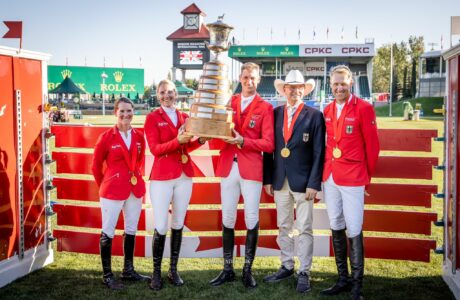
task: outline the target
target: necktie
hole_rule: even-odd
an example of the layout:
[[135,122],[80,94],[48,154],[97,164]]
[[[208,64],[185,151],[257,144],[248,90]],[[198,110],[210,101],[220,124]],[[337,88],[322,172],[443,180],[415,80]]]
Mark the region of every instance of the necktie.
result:
[[295,113],[296,107],[294,106],[289,106],[288,109],[288,126],[291,127],[291,125],[292,119]]

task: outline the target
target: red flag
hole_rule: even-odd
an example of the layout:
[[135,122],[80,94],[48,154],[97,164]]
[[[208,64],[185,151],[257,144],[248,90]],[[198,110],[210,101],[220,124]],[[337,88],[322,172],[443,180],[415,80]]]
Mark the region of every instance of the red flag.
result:
[[4,21],[4,24],[8,27],[9,31],[2,37],[4,38],[22,38],[22,21]]

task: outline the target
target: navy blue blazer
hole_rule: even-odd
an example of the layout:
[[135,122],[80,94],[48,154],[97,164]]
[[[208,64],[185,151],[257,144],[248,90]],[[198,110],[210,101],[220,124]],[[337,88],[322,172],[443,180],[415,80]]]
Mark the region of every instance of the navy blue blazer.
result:
[[305,105],[299,115],[294,125],[293,133],[287,145],[290,151],[290,156],[284,159],[280,154],[281,149],[285,147],[283,135],[283,126],[285,105],[274,108],[275,136],[275,149],[274,153],[264,153],[264,184],[272,184],[274,190],[281,190],[285,179],[287,177],[289,185],[292,191],[296,192],[305,193],[307,187],[320,191],[322,178],[325,148],[325,125],[323,114],[317,109]]

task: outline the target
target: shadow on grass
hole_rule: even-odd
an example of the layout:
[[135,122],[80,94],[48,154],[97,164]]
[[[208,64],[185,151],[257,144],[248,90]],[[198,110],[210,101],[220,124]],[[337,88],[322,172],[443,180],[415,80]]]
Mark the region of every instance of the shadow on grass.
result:
[[[295,292],[296,279],[292,277],[282,282],[271,284],[263,283],[263,277],[275,271],[274,269],[255,269],[254,273],[259,286],[253,290],[247,290],[241,283],[241,269],[236,269],[237,281],[218,287],[210,287],[207,282],[219,273],[215,270],[196,270],[190,271],[182,270],[180,273],[186,283],[183,287],[174,287],[167,281],[166,274],[167,270],[163,270],[163,276],[166,286],[159,292],[150,291],[146,283],[127,283],[125,289],[121,291],[110,291],[101,284],[101,273],[93,269],[89,270],[61,269],[44,268],[16,281],[0,290],[0,299],[30,299],[34,298],[45,299],[143,299],[147,298],[170,299],[296,299],[307,297],[314,299],[348,299],[348,295],[333,298],[320,296],[320,291],[330,286],[337,279],[335,274],[323,272],[314,272],[311,279],[313,290],[305,296]],[[422,276],[399,278],[393,278],[369,275],[365,277],[364,292],[367,299],[453,299],[452,295],[440,276]]]

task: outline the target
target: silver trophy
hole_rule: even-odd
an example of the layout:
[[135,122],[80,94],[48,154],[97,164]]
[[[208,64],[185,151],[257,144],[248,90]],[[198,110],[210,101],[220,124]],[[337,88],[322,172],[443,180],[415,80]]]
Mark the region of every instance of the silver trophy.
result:
[[207,27],[210,33],[210,43],[206,42],[206,45],[209,50],[215,53],[215,61],[218,61],[218,57],[220,53],[228,50],[230,46],[228,39],[230,33],[234,28],[227,24],[223,23],[223,19],[224,15],[219,16],[217,21],[213,23],[207,24]]
[[222,22],[224,15],[221,15],[216,22],[207,25],[210,35],[210,43],[206,42],[207,48],[215,54],[215,59],[203,65],[203,73],[199,81],[198,90],[195,95],[195,100],[190,109],[190,117],[187,122],[186,127],[186,133],[192,135],[203,137],[225,138],[231,138],[233,125],[232,118],[233,113],[232,109],[226,106],[230,96],[230,87],[227,74],[228,70],[227,66],[218,59],[220,53],[228,50],[230,46],[227,40],[229,34],[234,28]]

